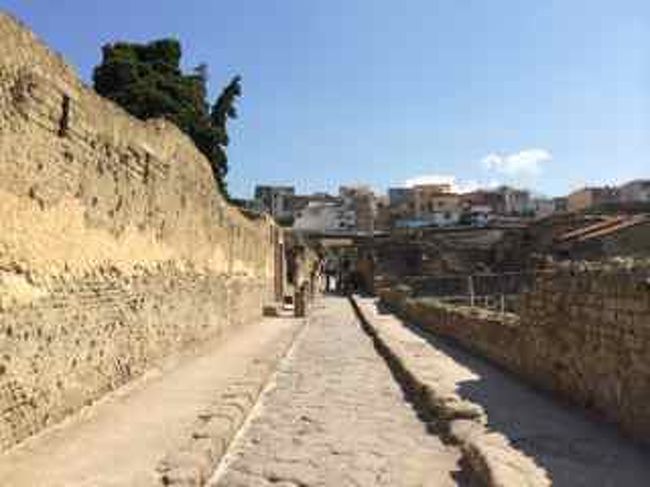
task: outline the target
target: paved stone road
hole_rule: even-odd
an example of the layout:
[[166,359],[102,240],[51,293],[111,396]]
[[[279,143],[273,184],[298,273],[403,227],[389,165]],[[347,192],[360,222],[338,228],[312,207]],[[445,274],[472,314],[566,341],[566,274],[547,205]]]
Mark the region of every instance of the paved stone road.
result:
[[276,487],[303,486],[436,486],[457,485],[460,477],[458,463],[460,455],[456,448],[443,445],[437,437],[428,434],[401,392],[384,362],[360,327],[348,302],[341,298],[326,297],[315,311],[302,335],[281,367],[248,426],[243,430],[210,483],[211,487],[236,486],[259,487],[272,485]]

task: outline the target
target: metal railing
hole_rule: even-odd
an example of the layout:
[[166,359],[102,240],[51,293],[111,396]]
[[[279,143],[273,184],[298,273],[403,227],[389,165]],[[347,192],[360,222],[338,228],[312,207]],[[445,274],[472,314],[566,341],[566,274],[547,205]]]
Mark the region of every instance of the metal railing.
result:
[[[418,298],[430,298],[449,303],[474,307],[479,307],[501,312],[518,313],[520,300],[525,293],[533,291],[550,277],[562,287],[562,281],[568,278],[573,282],[572,286],[588,288],[593,285],[601,288],[604,282],[628,283],[650,289],[650,262],[631,260],[615,261],[610,262],[582,262],[568,263],[547,269],[521,272],[485,273],[426,276],[411,276],[401,277],[393,282],[394,285],[407,285],[411,296]],[[601,275],[600,279],[593,279],[593,275]],[[595,292],[600,292],[597,288]]]
[[541,271],[528,272],[488,273],[465,275],[427,276],[417,276],[404,278],[400,281],[411,288],[414,297],[425,298],[433,298],[445,302],[473,307],[479,307],[503,313],[508,312],[516,312],[520,295],[533,289]]

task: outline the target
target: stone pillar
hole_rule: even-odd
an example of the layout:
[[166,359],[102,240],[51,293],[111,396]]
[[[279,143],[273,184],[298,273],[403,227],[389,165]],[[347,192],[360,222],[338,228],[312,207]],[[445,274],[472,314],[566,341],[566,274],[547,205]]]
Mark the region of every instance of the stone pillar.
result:
[[294,293],[294,317],[306,317],[306,288],[305,284],[300,286],[296,286]]

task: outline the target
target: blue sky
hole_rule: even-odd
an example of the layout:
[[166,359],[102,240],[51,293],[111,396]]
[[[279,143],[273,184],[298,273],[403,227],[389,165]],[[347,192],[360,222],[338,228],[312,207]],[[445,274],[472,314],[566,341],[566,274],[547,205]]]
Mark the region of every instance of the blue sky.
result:
[[213,97],[235,72],[243,76],[244,96],[240,104],[240,118],[232,126],[230,188],[235,195],[250,196],[256,183],[292,183],[301,191],[334,190],[341,184],[366,183],[380,190],[409,181],[454,179],[461,188],[506,183],[529,186],[548,195],[559,195],[583,184],[615,183],[638,177],[650,177],[650,1],[570,0],[525,1],[519,0],[260,0],[219,1],[215,0],[112,0],[108,2],[81,0],[3,0],[0,6],[21,19],[79,70],[80,76],[89,80],[103,43],[118,40],[143,41],[175,35],[183,42],[186,67],[207,62]]

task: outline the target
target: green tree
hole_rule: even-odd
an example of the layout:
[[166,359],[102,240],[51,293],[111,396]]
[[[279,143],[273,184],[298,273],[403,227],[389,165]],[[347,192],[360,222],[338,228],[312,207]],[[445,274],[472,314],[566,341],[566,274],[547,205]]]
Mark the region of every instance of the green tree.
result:
[[184,74],[180,67],[182,52],[180,43],[174,39],[162,39],[147,44],[119,43],[104,45],[102,63],[95,68],[93,78],[95,90],[101,95],[116,102],[132,115],[144,120],[161,116],[173,122],[192,139],[197,147],[210,161],[216,183],[224,195],[228,197],[225,179],[228,169],[226,148],[228,144],[227,121],[237,117],[235,105],[237,99],[241,94],[241,80],[238,75],[232,79],[211,107],[207,101],[208,70],[205,64],[198,65],[191,74]]
[[228,169],[228,165],[226,148],[229,143],[229,139],[227,131],[227,124],[228,120],[237,118],[237,111],[235,105],[236,99],[241,96],[241,76],[235,76],[225,88],[212,106],[210,116],[212,126],[216,131],[216,144],[214,158],[217,167],[220,171],[218,179],[222,186],[221,188],[225,195],[228,189],[225,186],[225,177]]

